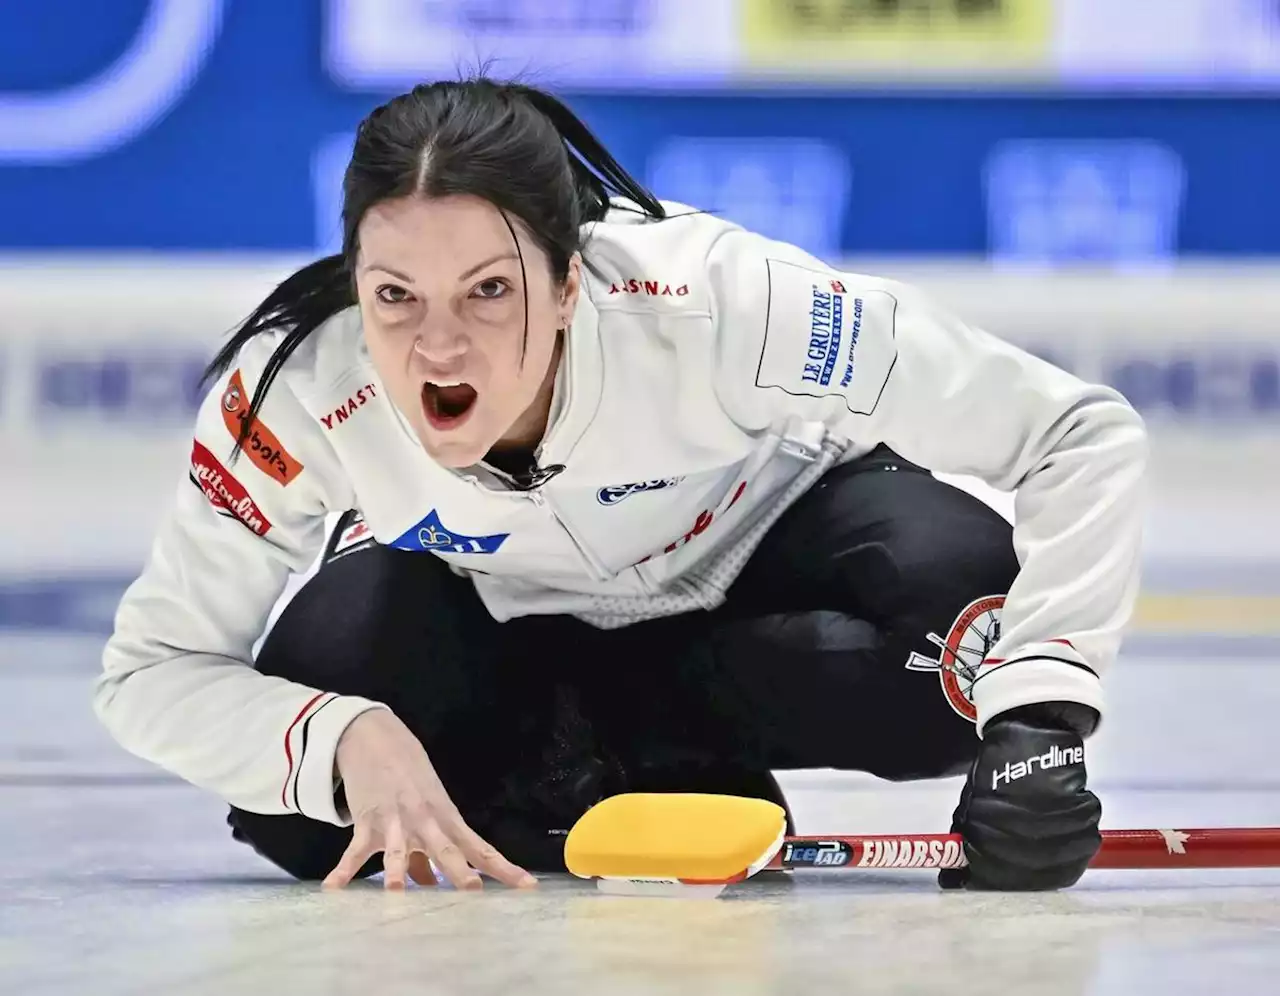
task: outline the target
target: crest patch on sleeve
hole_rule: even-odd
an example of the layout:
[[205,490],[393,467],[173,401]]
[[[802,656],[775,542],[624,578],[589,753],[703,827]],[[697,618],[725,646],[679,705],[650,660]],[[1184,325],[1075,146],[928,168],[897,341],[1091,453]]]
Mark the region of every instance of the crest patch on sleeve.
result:
[[842,396],[852,414],[872,414],[896,360],[895,318],[897,301],[888,291],[849,289],[838,275],[771,258],[768,262],[769,296],[764,340],[756,377],[757,388],[777,388],[791,395],[815,397]]

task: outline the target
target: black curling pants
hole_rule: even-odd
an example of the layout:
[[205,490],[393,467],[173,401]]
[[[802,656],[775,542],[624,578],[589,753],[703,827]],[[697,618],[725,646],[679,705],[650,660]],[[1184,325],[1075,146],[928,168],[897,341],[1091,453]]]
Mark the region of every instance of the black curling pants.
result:
[[[718,608],[604,631],[568,617],[528,617],[498,625],[470,586],[433,556],[374,546],[327,562],[288,605],[258,654],[257,669],[338,693],[362,695],[385,703],[416,733],[468,823],[514,861],[536,871],[560,870],[563,832],[594,800],[621,791],[717,791],[782,800],[770,771],[794,768],[849,768],[897,781],[945,776],[965,771],[979,744],[967,705],[965,675],[997,633],[998,607],[1018,570],[1009,523],[983,503],[883,449],[833,470],[778,521]],[[237,837],[297,878],[320,879],[337,863],[353,832],[298,815],[265,816],[232,809],[228,819]],[[364,873],[380,870],[375,857]]]

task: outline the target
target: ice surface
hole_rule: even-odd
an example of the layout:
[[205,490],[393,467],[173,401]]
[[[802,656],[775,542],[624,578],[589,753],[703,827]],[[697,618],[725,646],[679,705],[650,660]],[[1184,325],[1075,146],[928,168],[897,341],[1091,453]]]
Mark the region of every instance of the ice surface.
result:
[[[9,637],[0,642],[0,958],[0,993],[126,994],[361,993],[609,994],[1000,993],[1114,996],[1149,993],[1272,994],[1280,988],[1280,871],[1090,872],[1075,889],[1052,895],[942,894],[928,871],[805,872],[753,881],[712,900],[609,897],[574,879],[552,879],[530,894],[491,888],[479,895],[422,889],[392,895],[369,883],[333,895],[289,881],[227,835],[221,803],[120,753],[91,721],[87,687],[97,665],[94,640]],[[1230,656],[1224,647],[1214,656],[1159,657],[1128,653],[1109,684],[1114,705],[1108,726],[1091,748],[1091,768],[1110,826],[1280,825],[1280,780],[1269,767],[1277,744],[1273,718],[1280,709],[1280,669],[1272,656]],[[783,776],[802,832],[945,831],[959,783],[885,785],[859,775],[798,771]]]

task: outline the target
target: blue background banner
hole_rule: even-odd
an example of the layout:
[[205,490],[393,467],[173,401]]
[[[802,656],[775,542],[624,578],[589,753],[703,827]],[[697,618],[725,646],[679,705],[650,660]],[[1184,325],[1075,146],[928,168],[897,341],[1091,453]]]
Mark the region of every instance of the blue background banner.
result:
[[[1007,259],[1141,261],[1188,255],[1250,256],[1280,254],[1280,100],[1219,94],[1106,96],[1058,90],[1030,91],[755,90],[710,92],[565,92],[568,99],[628,167],[654,185],[661,196],[694,202],[827,255],[989,255]],[[199,7],[210,17],[208,42],[174,70],[168,109],[138,126],[137,133],[97,152],[37,153],[5,130],[7,108],[18,98],[54,94],[104,73],[167,3],[46,0],[0,10],[0,250],[227,250],[308,251],[333,244],[338,179],[356,122],[391,92],[352,92],[333,80],[324,65],[324,4],[316,0],[193,0],[171,17],[195,18]]]

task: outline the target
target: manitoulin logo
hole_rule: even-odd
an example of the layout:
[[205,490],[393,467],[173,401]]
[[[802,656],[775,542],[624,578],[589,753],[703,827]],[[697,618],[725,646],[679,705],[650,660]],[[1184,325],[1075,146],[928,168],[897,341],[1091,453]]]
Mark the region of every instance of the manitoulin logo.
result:
[[608,506],[614,505],[633,495],[645,492],[661,490],[677,486],[683,481],[683,476],[651,480],[601,488],[597,494],[597,499],[600,504]]
[[219,514],[236,520],[259,536],[265,536],[273,526],[240,483],[205,446],[196,441],[193,446],[191,461],[190,479],[203,492],[210,503]]
[[982,664],[1000,638],[1002,614],[1006,596],[992,595],[973,601],[963,609],[952,624],[944,638],[933,632],[927,634],[926,639],[940,648],[940,654],[934,657],[912,652],[905,665],[908,670],[938,672],[944,696],[956,713],[975,723],[977,715],[972,696],[972,688]]
[[[286,486],[292,482],[304,468],[285,448],[271,430],[264,425],[260,419],[254,418],[243,450],[255,465],[273,479]],[[224,423],[232,438],[239,439],[243,423],[248,417],[251,405],[240,372],[237,368],[231,376],[227,387],[222,396],[221,410]]]

